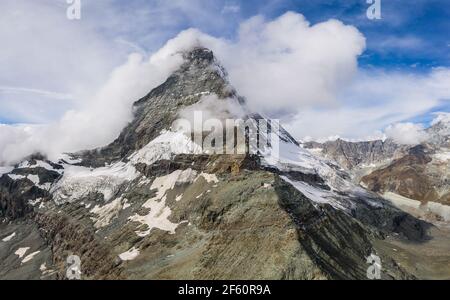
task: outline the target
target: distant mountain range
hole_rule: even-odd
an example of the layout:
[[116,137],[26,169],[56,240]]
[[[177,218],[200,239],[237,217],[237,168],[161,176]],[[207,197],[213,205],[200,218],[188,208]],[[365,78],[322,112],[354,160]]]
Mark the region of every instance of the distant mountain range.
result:
[[302,145],[313,152],[337,162],[341,166],[352,174],[355,182],[360,183],[374,192],[380,193],[393,192],[405,197],[424,202],[437,202],[450,205],[450,120],[442,120],[426,130],[428,139],[421,144],[408,146],[400,145],[389,139],[385,141],[349,142],[340,139],[324,143],[312,142]]

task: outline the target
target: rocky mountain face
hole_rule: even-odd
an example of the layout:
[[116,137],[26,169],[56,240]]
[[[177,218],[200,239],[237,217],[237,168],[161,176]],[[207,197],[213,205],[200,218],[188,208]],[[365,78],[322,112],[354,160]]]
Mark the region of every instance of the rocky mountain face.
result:
[[362,178],[362,183],[366,185],[369,189],[379,193],[394,192],[400,195],[411,199],[418,200],[425,203],[430,202],[438,202],[444,204],[450,204],[450,198],[449,163],[445,161],[434,160],[433,156],[425,146],[419,145],[409,150],[408,154],[390,164],[388,167],[377,170],[370,174]]
[[444,118],[426,130],[428,137],[427,144],[431,145],[437,152],[441,148],[448,149],[450,146],[450,119]]
[[[34,155],[0,175],[0,279],[65,279],[68,269],[67,258],[72,255],[80,256],[82,279],[367,279],[368,257],[376,254],[382,261],[381,279],[403,279],[424,278],[420,268],[405,259],[411,251],[409,247],[427,242],[432,226],[396,208],[376,194],[352,183],[349,174],[328,160],[317,157],[301,147],[283,129],[280,134],[280,152],[277,158],[265,152],[254,154],[204,154],[187,133],[173,129],[172,124],[182,110],[203,101],[205,95],[216,95],[217,102],[231,100],[245,111],[245,102],[229,84],[225,72],[209,49],[197,48],[184,54],[185,62],[166,82],[135,103],[135,118],[115,141],[102,149],[64,155],[57,161],[53,162],[40,155]],[[363,149],[372,149],[374,158],[393,151],[389,145],[355,146],[357,153],[347,161],[355,163]],[[392,250],[394,242],[404,245],[399,259]],[[450,270],[444,268],[438,276],[444,277],[450,275]]]
[[405,150],[406,149],[389,139],[385,141],[380,140],[363,142],[350,142],[339,139],[335,141],[329,141],[324,143],[310,142],[304,144],[305,148],[318,152],[325,157],[335,161],[341,166],[348,170],[352,170],[358,168],[367,167],[371,165],[381,164],[392,160],[401,157]]

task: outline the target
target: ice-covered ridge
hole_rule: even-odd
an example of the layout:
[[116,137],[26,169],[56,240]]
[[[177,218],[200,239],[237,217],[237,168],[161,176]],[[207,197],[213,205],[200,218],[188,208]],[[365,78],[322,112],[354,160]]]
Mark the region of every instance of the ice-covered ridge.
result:
[[62,172],[62,170],[54,168],[52,165],[45,161],[40,160],[36,160],[34,164],[32,164],[28,161],[25,161],[20,164],[19,163],[18,169],[29,168],[31,169],[40,168],[38,167],[43,168],[50,171],[54,171],[60,173]]
[[333,192],[318,188],[310,185],[304,182],[291,180],[285,176],[281,176],[283,180],[289,183],[293,186],[305,196],[309,199],[315,203],[320,204],[328,204],[335,208],[340,210],[349,211],[349,208],[339,201],[339,197]]
[[133,164],[143,163],[149,165],[161,160],[170,160],[174,155],[185,154],[202,154],[202,148],[194,143],[191,139],[182,132],[163,131],[160,136],[138,151],[130,156],[129,159]]
[[82,162],[82,160],[81,158],[75,159],[70,155],[68,154],[61,154],[58,159],[59,162],[65,164],[78,164]]
[[293,143],[287,142],[280,140],[279,151],[274,151],[271,149],[266,149],[267,151],[262,154],[262,164],[268,166],[274,167],[283,172],[297,171],[308,174],[316,174],[326,181],[326,183],[332,190],[342,192],[348,192],[358,188],[352,183],[343,177],[337,166],[335,168],[331,167],[332,163],[325,159],[315,155],[307,150]]
[[[257,151],[254,148],[252,152],[257,152],[261,155],[261,161],[262,165],[275,168],[284,173],[295,171],[307,174],[316,174],[326,181],[326,184],[335,191],[344,192],[348,192],[356,187],[348,180],[344,178],[342,170],[330,161],[317,155],[317,153],[312,152],[304,148],[296,142],[293,139],[280,125],[269,121],[265,122],[272,124],[271,128],[276,130],[270,133],[266,133],[262,130],[259,131],[259,143]],[[259,127],[255,119],[253,125],[255,130]],[[250,147],[255,147],[256,141],[250,142]]]
[[26,176],[17,174],[7,174],[11,179],[15,181],[20,180],[26,179],[30,180],[33,184],[43,190],[49,191],[48,190],[50,189],[51,185],[51,183],[40,184],[40,180],[39,175],[36,175],[30,174]]
[[[62,165],[64,169],[62,173],[62,177],[50,190],[56,203],[72,202],[84,198],[93,193],[100,193],[104,195],[105,202],[110,201],[115,195],[118,189],[122,184],[132,181],[142,175],[136,170],[135,165],[142,163],[149,165],[161,160],[168,160],[172,159],[174,155],[185,154],[202,154],[201,147],[192,142],[191,139],[182,132],[163,131],[157,138],[129,157],[127,162],[118,162],[111,165],[95,169],[64,163]],[[78,162],[67,155],[61,159],[65,161]],[[205,179],[211,180],[209,177]]]
[[92,193],[99,193],[103,194],[105,202],[109,201],[115,194],[120,186],[125,183],[132,181],[140,176],[139,174],[131,162],[126,163],[121,161],[111,165],[94,169],[80,166],[64,165],[63,177],[52,187],[50,191],[53,195],[54,201],[58,204],[66,202],[72,202],[88,196]]
[[[374,196],[362,188],[352,183],[349,175],[334,163],[327,159],[319,156],[317,152],[313,152],[305,149],[288,138],[279,135],[278,143],[265,147],[261,152],[261,163],[265,166],[278,169],[282,174],[286,174],[282,178],[287,182],[291,184],[314,203],[321,204],[328,204],[337,209],[349,212],[357,206],[356,201],[364,201],[365,204],[374,207],[378,207],[381,205],[376,201],[372,200]],[[299,172],[305,174],[314,174],[319,176],[330,189],[329,190],[300,181],[292,180],[289,175],[290,172]]]
[[26,178],[26,176],[22,175],[12,174],[8,174],[8,177],[13,180],[15,181],[17,180],[21,180]]

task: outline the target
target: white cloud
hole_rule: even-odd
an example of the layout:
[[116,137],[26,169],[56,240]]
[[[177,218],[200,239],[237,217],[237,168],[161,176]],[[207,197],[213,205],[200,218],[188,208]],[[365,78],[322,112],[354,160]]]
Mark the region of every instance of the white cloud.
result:
[[74,98],[72,95],[68,94],[59,93],[51,91],[47,91],[43,90],[26,88],[20,87],[10,87],[0,86],[0,93],[7,94],[11,94],[30,93],[45,96],[50,98],[68,100],[73,100]]
[[312,105],[334,105],[337,92],[347,84],[357,70],[357,58],[365,48],[365,38],[357,29],[351,26],[347,26],[336,20],[332,20],[313,25],[309,24],[302,15],[290,12],[275,20],[268,22],[261,17],[255,17],[243,23],[240,28],[238,41],[215,50],[229,71],[231,82],[242,95],[246,97],[251,108],[276,116],[278,114],[292,114]]
[[311,106],[303,110],[292,119],[286,127],[290,130],[293,135],[299,138],[309,136],[315,139],[336,135],[350,139],[368,139],[374,136],[380,136],[379,131],[392,124],[399,123],[424,114],[450,100],[450,70],[445,68],[437,68],[426,74],[408,74],[400,72],[388,72],[373,70],[360,71],[351,83],[345,87],[344,91],[337,96],[338,100],[336,106],[320,107]]
[[[167,1],[156,1],[155,6],[145,5],[135,14],[126,13],[106,2],[83,2],[83,12],[81,21],[70,21],[66,19],[67,1],[42,0],[38,2],[22,0],[5,0],[0,2],[0,39],[5,47],[0,47],[0,119],[18,122],[39,123],[43,125],[1,125],[0,130],[0,164],[12,163],[36,151],[55,156],[64,151],[73,151],[102,146],[112,141],[131,118],[132,103],[137,100],[166,79],[169,74],[180,64],[181,56],[167,57],[172,51],[163,49],[153,57],[145,58],[139,46],[120,37],[121,32],[131,32],[138,26],[130,20],[146,25],[148,29],[161,24],[161,20],[165,18],[173,24],[175,10],[188,14],[184,1],[171,2],[169,11],[162,9]],[[127,59],[128,53],[136,50],[141,54],[133,54]],[[155,14],[151,19],[146,14]]]
[[[214,17],[220,14],[223,4],[212,1],[192,0],[188,1],[180,0],[135,0],[124,3],[112,0],[98,1],[82,1],[82,16],[80,21],[69,21],[66,16],[68,5],[65,0],[1,0],[0,5],[0,76],[0,86],[12,88],[20,87],[14,93],[0,89],[0,120],[9,120],[19,122],[46,123],[57,120],[67,109],[77,109],[92,100],[92,96],[105,81],[114,69],[124,63],[130,53],[137,52],[143,54],[149,49],[154,52],[164,44],[166,40],[187,26],[197,26],[213,28],[219,31],[230,25],[229,20]],[[69,95],[71,99],[54,97],[53,93]],[[48,91],[48,93],[35,93],[30,90]]]
[[436,117],[435,118],[432,122],[431,125],[436,125],[441,122],[450,124],[450,113],[448,112],[439,112],[435,113]]
[[194,45],[202,45],[212,49],[228,71],[232,85],[237,88],[240,94],[246,97],[248,105],[255,110],[273,115],[290,115],[312,105],[335,105],[336,95],[342,88],[348,84],[357,70],[357,58],[365,48],[365,37],[354,27],[345,25],[339,21],[333,20],[313,25],[309,24],[301,14],[290,12],[272,21],[267,21],[261,16],[254,17],[242,23],[239,30],[239,37],[237,41],[231,41],[213,37],[192,29],[184,31],[168,43],[176,45],[181,49],[188,49]]
[[424,130],[424,128],[421,124],[405,123],[397,123],[386,128],[385,132],[387,137],[390,138],[399,144],[412,145],[416,145],[426,140],[428,136]]
[[15,0],[3,0],[0,4],[0,40],[2,44],[0,48],[0,102],[2,109],[0,113],[0,119],[7,119],[31,122],[48,122],[54,118],[69,107],[76,107],[78,103],[83,101],[106,80],[112,69],[126,58],[126,50],[92,29],[92,24],[87,21],[69,21],[66,17],[67,1],[55,1],[45,0],[37,1]]
[[[301,14],[288,13],[272,21],[257,16],[242,23],[236,40],[213,37],[195,29],[185,30],[146,60],[137,40],[146,40],[148,36],[132,39],[115,37],[111,39],[98,35],[90,23],[74,23],[57,21],[66,14],[44,5],[36,8],[39,17],[27,15],[35,8],[30,2],[6,0],[6,8],[20,8],[17,13],[30,17],[37,30],[45,32],[40,41],[9,12],[5,14],[0,10],[0,27],[0,40],[10,41],[12,46],[0,48],[0,84],[6,87],[15,87],[17,81],[31,84],[21,92],[48,91],[47,96],[63,94],[72,95],[77,99],[71,110],[65,112],[62,117],[45,125],[37,126],[24,125],[0,127],[0,163],[13,162],[32,152],[39,151],[54,157],[61,152],[81,150],[105,145],[116,137],[131,118],[131,104],[164,80],[181,62],[180,55],[172,56],[174,52],[201,45],[211,48],[227,69],[232,83],[241,95],[245,96],[251,109],[285,121],[289,130],[298,138],[309,136],[316,139],[336,135],[346,138],[359,139],[369,136],[381,136],[380,130],[393,123],[398,123],[429,111],[450,97],[450,70],[441,68],[424,75],[410,75],[370,70],[358,70],[357,58],[365,49],[365,37],[355,28],[334,20],[310,25]],[[211,22],[215,15],[197,12],[200,2],[196,1],[190,7],[180,0],[167,5],[168,11],[181,11],[186,18],[199,19],[198,24]],[[39,101],[29,107],[1,98],[3,108],[30,119],[43,103],[50,106],[48,102]],[[164,13],[158,17],[158,11],[164,11],[162,2],[156,1],[156,9],[143,9],[142,16],[137,16],[137,25],[154,15],[164,24],[170,24],[175,13]],[[115,11],[105,10],[109,27],[131,32],[124,19],[115,20]],[[28,52],[20,49],[28,45],[5,29],[13,24],[19,25],[32,49]],[[131,48],[141,53],[131,55],[121,67],[112,68]],[[221,7],[210,8],[220,14]],[[29,58],[30,53],[44,55]],[[2,57],[13,57],[11,61],[2,60]],[[73,52],[72,45],[79,47]],[[51,107],[59,107],[54,102]]]
[[4,125],[0,127],[0,164],[7,164],[16,162],[25,156],[37,151],[48,155],[53,159],[63,152],[69,152],[103,146],[112,141],[132,118],[132,103],[146,95],[151,89],[164,82],[167,77],[180,66],[183,60],[181,55],[168,55],[177,49],[169,49],[170,45],[163,48],[148,59],[144,59],[140,54],[131,54],[126,64],[114,70],[106,84],[100,88],[96,94],[77,109],[68,111],[59,121],[44,125],[33,126],[29,125],[20,125],[12,126]]

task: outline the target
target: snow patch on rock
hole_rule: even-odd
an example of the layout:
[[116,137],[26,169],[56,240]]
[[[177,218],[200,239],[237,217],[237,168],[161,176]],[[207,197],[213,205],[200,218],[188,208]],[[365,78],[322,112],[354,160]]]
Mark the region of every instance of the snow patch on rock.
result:
[[140,251],[134,247],[129,250],[119,255],[119,258],[123,261],[129,261],[133,260],[139,256],[140,255]]
[[39,176],[37,175],[28,175],[27,178],[28,179],[36,186],[39,186],[40,180]]
[[22,264],[26,263],[27,262],[32,260],[36,255],[40,253],[40,251],[35,251],[37,252],[34,252],[28,255],[22,260]]
[[45,263],[41,264],[41,265],[39,269],[41,272],[45,272],[47,269],[46,263]]
[[35,206],[41,202],[42,200],[42,198],[39,198],[35,200],[29,200],[28,202],[31,206]]
[[445,220],[443,221],[449,222],[450,220],[450,206],[445,205],[438,203],[433,202],[429,202],[427,205],[427,207],[428,211],[441,217]]
[[219,179],[217,178],[216,174],[211,174],[203,173],[203,172],[199,175],[202,177],[209,183],[219,183]]
[[103,206],[96,205],[90,212],[96,215],[97,216],[90,219],[94,222],[94,227],[98,229],[108,226],[114,218],[118,217],[118,216],[120,212],[123,208],[122,200],[123,199],[119,198]]
[[40,189],[48,191],[51,187],[51,183],[48,183],[40,184],[40,180],[39,175],[36,175],[30,174],[26,176],[22,175],[14,174],[7,174],[11,179],[15,181],[20,180],[26,179],[30,180],[33,184],[34,185],[40,188]]
[[17,180],[21,180],[26,178],[26,176],[14,174],[8,174],[8,175],[11,179],[15,181]]
[[75,159],[71,156],[68,154],[61,154],[58,159],[61,163],[70,164],[77,164],[82,162],[82,159]]
[[15,231],[14,233],[13,233],[10,235],[2,239],[3,242],[8,242],[12,240],[16,235]]
[[152,184],[151,189],[156,189],[157,193],[156,196],[148,200],[143,206],[143,208],[151,209],[148,215],[143,216],[136,214],[128,219],[131,221],[140,223],[147,226],[147,230],[143,231],[137,231],[136,234],[141,237],[149,235],[152,229],[157,228],[161,230],[170,232],[171,234],[175,234],[175,230],[181,224],[175,224],[168,220],[168,218],[172,213],[170,208],[166,204],[166,196],[167,192],[173,189],[177,185],[193,182],[197,176],[197,171],[190,169],[185,170],[178,170],[166,176],[156,178]]
[[26,253],[30,248],[31,247],[24,247],[17,249],[14,254],[18,256],[21,259]]
[[54,171],[60,173],[62,172],[62,170],[56,169],[53,166],[46,162],[41,160],[37,160],[33,165],[28,161],[25,161],[18,165],[18,169],[22,169],[27,168],[31,169],[40,168],[38,167],[43,168],[50,171]]

